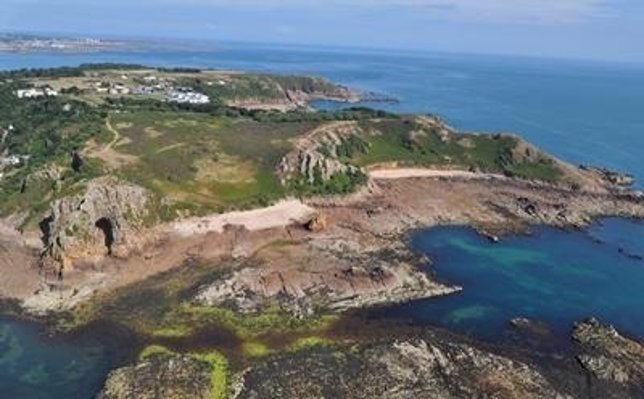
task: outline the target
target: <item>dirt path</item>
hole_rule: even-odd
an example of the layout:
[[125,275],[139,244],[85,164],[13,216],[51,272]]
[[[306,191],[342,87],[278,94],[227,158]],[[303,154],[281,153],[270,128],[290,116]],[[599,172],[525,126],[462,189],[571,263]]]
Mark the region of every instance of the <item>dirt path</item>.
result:
[[507,179],[505,176],[496,174],[486,173],[479,173],[460,170],[442,170],[418,168],[396,168],[392,169],[378,169],[369,171],[369,176],[373,179],[377,180],[411,178],[417,177],[436,178],[448,178],[455,177],[469,179],[487,180],[492,179]]
[[106,145],[101,152],[106,152],[112,150],[115,145],[120,141],[122,136],[121,135],[119,131],[114,128],[111,124],[109,116],[108,118],[107,116],[105,124],[107,129],[113,134],[113,138],[111,142]]
[[251,231],[255,231],[277,227],[286,226],[294,222],[305,222],[317,211],[298,200],[293,199],[281,201],[274,205],[264,208],[245,211],[238,211],[197,218],[188,219],[172,223],[162,229],[182,237],[186,237],[214,232],[223,232],[225,225],[235,225],[242,226]]
[[116,169],[138,161],[138,157],[130,154],[127,154],[116,151],[114,148],[123,138],[119,131],[113,127],[108,116],[105,122],[105,127],[113,136],[112,140],[104,146],[99,148],[99,146],[93,140],[88,143],[84,151],[85,155],[89,157],[99,158],[109,166]]

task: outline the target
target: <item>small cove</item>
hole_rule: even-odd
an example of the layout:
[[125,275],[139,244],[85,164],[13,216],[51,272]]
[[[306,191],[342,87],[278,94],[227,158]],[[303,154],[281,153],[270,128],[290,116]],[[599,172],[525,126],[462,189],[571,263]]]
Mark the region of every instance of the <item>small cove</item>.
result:
[[511,334],[510,321],[515,318],[526,318],[546,325],[552,337],[563,342],[568,341],[569,333],[574,323],[589,317],[596,317],[632,336],[644,338],[644,223],[621,219],[606,219],[583,231],[573,231],[540,226],[533,228],[532,234],[506,237],[494,244],[467,227],[441,227],[417,232],[413,235],[411,245],[414,250],[430,256],[433,263],[422,267],[445,282],[462,286],[464,290],[459,294],[409,303],[377,310],[372,316],[405,320],[416,324],[437,326],[492,342],[501,342]]

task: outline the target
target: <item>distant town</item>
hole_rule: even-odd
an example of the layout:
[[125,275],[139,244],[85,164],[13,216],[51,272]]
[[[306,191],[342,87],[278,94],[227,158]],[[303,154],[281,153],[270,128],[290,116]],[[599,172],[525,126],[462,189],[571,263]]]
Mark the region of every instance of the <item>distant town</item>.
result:
[[0,52],[37,52],[42,51],[65,52],[88,52],[120,47],[124,44],[117,41],[94,38],[73,38],[36,36],[32,35],[4,34],[0,34]]

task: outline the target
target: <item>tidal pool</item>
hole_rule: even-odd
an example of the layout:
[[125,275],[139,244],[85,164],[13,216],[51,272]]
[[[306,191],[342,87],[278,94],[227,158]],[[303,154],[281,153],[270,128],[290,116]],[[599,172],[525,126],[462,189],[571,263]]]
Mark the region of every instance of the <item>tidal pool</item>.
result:
[[493,243],[467,227],[443,227],[417,232],[412,239],[412,246],[415,250],[429,255],[434,262],[423,267],[443,281],[463,286],[463,293],[440,298],[418,301],[377,311],[379,316],[410,320],[415,323],[436,325],[477,338],[495,341],[510,333],[509,324],[513,318],[523,317],[546,324],[554,336],[567,339],[574,322],[593,316],[613,325],[628,334],[644,338],[644,223],[621,219],[606,219],[585,231],[570,231],[546,227],[535,227],[531,235],[505,237],[498,243]]
[[82,399],[92,398],[100,389],[109,371],[126,358],[122,356],[127,345],[119,344],[119,333],[109,328],[98,328],[80,336],[51,335],[44,327],[36,324],[10,319],[0,318],[0,398],[7,399],[27,398],[32,399]]

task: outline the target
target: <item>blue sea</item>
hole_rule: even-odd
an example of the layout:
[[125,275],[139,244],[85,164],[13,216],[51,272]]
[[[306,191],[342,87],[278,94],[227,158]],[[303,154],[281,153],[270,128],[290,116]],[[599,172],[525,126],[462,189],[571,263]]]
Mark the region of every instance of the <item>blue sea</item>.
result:
[[[400,52],[353,49],[312,48],[240,44],[227,44],[205,49],[163,51],[157,50],[74,54],[0,54],[0,69],[59,66],[93,62],[135,63],[160,66],[178,66],[319,75],[351,87],[398,98],[399,102],[367,104],[395,112],[439,114],[454,127],[467,131],[515,132],[567,161],[611,168],[636,175],[638,188],[644,186],[644,66],[490,56]],[[644,223],[609,218],[585,231],[565,231],[549,228],[536,228],[531,236],[509,237],[494,245],[467,228],[451,227],[416,232],[411,244],[415,250],[429,254],[435,262],[424,267],[444,281],[464,286],[462,294],[387,308],[379,311],[379,317],[409,319],[416,323],[435,325],[485,340],[494,340],[506,335],[510,318],[526,317],[545,323],[555,336],[565,336],[575,321],[594,315],[634,336],[644,337]],[[105,348],[99,341],[82,345],[51,337],[29,325],[0,320],[0,398],[29,398],[90,397],[100,387],[108,365]],[[57,358],[70,368],[69,378],[60,373]]]

